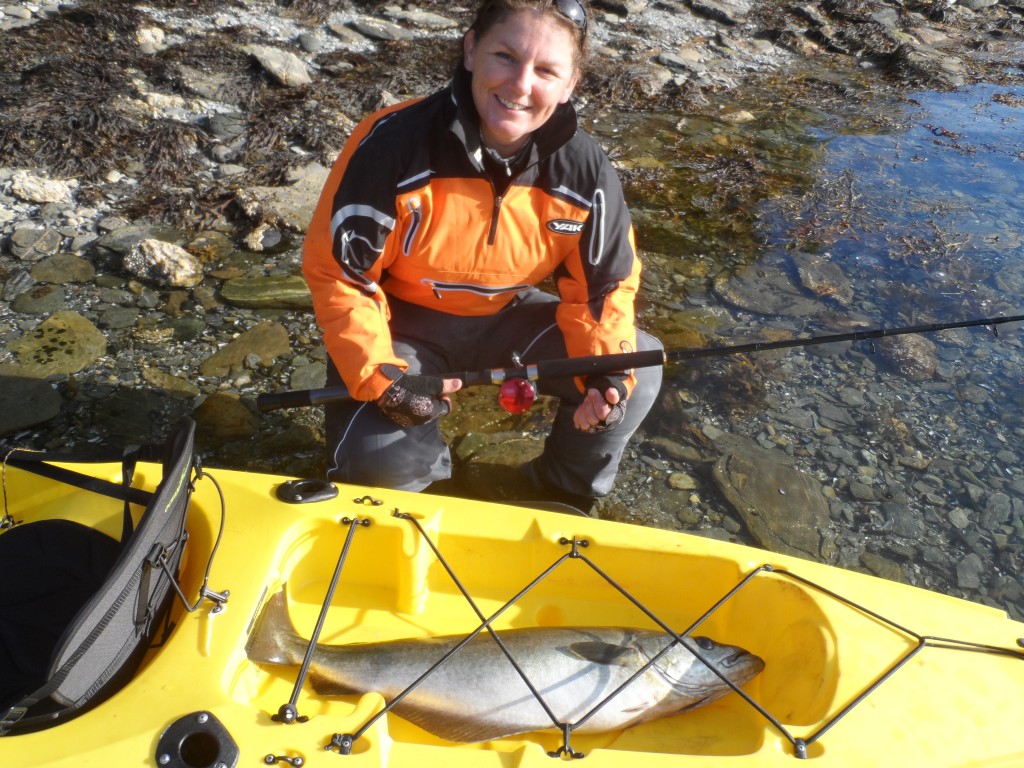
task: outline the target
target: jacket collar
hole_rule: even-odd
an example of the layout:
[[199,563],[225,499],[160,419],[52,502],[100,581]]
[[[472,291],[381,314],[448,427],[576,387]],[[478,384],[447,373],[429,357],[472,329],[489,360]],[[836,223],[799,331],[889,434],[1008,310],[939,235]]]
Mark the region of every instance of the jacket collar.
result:
[[[480,119],[472,98],[471,85],[471,75],[460,61],[448,88],[454,108],[450,129],[462,142],[472,162],[478,169],[483,170],[483,149],[480,137]],[[577,133],[578,123],[576,112],[570,101],[558,106],[548,121],[534,132],[527,165],[531,165],[551,155],[567,143]]]

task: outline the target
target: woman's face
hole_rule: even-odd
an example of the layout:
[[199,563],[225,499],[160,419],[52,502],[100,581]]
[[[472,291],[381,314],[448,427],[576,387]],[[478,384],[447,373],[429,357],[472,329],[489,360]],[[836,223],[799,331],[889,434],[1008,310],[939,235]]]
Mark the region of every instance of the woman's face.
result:
[[472,95],[481,120],[481,133],[485,144],[505,157],[511,155],[528,141],[530,134],[546,122],[559,104],[568,101],[577,80],[573,33],[548,14],[523,10],[492,26],[479,40],[471,29],[464,39],[464,60],[466,68],[472,73]]

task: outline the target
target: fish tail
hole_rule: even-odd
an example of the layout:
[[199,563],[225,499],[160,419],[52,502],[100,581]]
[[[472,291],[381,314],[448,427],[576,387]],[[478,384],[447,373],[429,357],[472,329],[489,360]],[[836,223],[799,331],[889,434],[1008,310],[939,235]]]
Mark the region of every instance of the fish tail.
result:
[[308,644],[298,633],[289,615],[285,590],[282,589],[271,597],[264,607],[248,640],[245,653],[252,662],[259,663],[295,666],[301,664]]

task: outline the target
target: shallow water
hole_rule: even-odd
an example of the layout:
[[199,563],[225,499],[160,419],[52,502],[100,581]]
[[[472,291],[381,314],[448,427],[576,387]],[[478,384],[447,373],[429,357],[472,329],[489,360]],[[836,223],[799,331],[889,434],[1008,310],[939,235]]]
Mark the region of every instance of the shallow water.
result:
[[[1024,314],[1024,70],[1008,72],[1005,81],[944,92],[897,93],[857,69],[829,72],[811,69],[789,74],[791,100],[777,105],[754,91],[722,104],[719,120],[678,115],[631,115],[590,125],[622,169],[647,271],[641,319],[672,347],[719,346],[798,335],[819,335],[859,328],[889,328]],[[1002,587],[1017,577],[1024,544],[1024,419],[1024,348],[1020,323],[926,335],[935,345],[935,373],[919,380],[880,360],[872,343],[815,353],[809,346],[740,363],[725,356],[687,365],[666,382],[689,406],[676,415],[698,426],[712,424],[785,451],[833,490],[833,530],[825,533],[821,557],[846,566],[871,568],[871,552],[899,566],[889,575],[1005,607],[1021,596]],[[809,290],[797,267],[809,261],[838,268],[844,290]],[[780,277],[809,303],[767,311],[765,296],[778,291]],[[920,535],[890,536],[894,501],[922,525]],[[839,403],[851,417],[851,424],[822,424],[820,403]],[[780,421],[780,416],[800,409],[813,411],[813,428]],[[739,297],[721,289],[738,275],[755,276]],[[924,457],[914,469],[897,459],[912,453]],[[673,433],[661,420],[651,431]]]

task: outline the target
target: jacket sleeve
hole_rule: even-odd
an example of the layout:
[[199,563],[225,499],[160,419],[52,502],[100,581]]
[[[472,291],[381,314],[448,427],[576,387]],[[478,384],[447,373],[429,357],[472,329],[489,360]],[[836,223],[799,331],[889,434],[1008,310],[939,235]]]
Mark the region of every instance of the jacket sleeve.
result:
[[[556,317],[570,357],[631,352],[636,350],[634,302],[639,285],[641,265],[636,253],[634,233],[618,177],[604,153],[600,152],[596,170],[597,183],[592,190],[589,213],[577,248],[556,270],[555,277],[561,300]],[[626,389],[631,393],[636,381],[627,371]],[[576,382],[582,392],[582,378]]]
[[395,164],[386,162],[390,155],[372,135],[394,108],[369,116],[356,127],[331,171],[323,189],[306,235],[303,251],[303,273],[312,294],[314,309],[327,350],[352,396],[358,400],[373,400],[380,396],[392,381],[378,370],[382,364],[392,364],[405,371],[407,363],[394,355],[388,322],[390,315],[387,298],[379,285],[386,266],[385,245],[395,226],[395,185],[387,169]]

